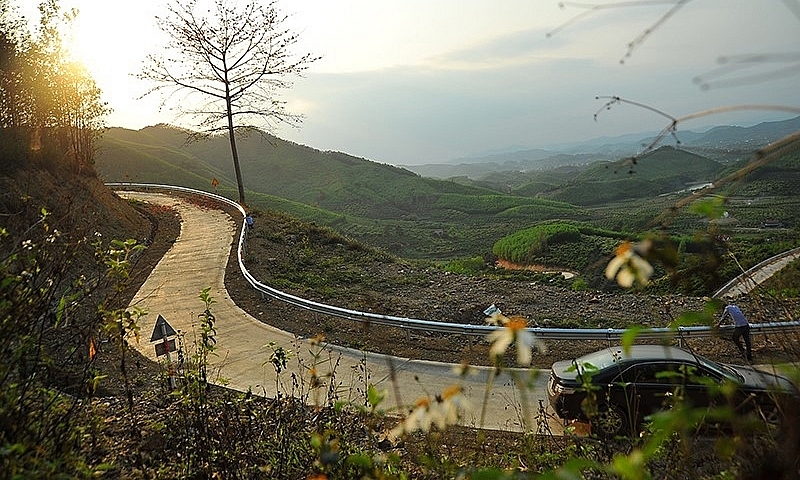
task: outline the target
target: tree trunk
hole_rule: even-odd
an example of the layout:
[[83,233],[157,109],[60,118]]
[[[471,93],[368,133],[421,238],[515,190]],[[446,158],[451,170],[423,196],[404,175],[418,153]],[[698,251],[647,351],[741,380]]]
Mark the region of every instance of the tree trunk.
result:
[[245,196],[237,148],[236,144],[231,101],[229,94],[226,98],[226,102],[228,122],[228,129],[232,155],[234,166],[239,196],[239,203],[243,208],[245,205]]

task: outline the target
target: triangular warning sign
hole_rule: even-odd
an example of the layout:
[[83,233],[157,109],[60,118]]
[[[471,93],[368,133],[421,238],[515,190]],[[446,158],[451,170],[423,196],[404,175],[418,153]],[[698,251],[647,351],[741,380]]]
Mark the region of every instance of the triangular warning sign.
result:
[[163,316],[159,314],[151,337],[150,342],[155,342],[173,336],[177,335],[176,331],[173,328],[166,320]]

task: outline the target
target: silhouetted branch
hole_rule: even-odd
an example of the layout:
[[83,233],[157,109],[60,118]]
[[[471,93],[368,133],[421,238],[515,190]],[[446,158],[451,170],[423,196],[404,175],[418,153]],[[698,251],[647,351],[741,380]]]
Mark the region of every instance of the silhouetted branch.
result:
[[642,44],[655,30],[661,26],[674,15],[684,6],[692,0],[677,0],[671,9],[663,15],[650,27],[646,29],[632,41],[627,44],[627,51],[623,59],[620,60],[620,63],[624,63],[625,59],[630,58],[635,48]]
[[701,198],[712,194],[728,184],[741,180],[748,174],[772,161],[794,152],[800,151],[800,132],[795,132],[784,137],[754,152],[752,156],[752,160],[740,169],[716,181],[710,186],[696,191],[687,197],[679,201],[668,210],[664,212],[654,219],[652,223],[655,225],[659,224],[665,216],[686,206]]
[[725,113],[740,111],[773,111],[800,114],[800,107],[796,107],[781,105],[771,105],[749,104],[717,107],[688,114],[681,117],[675,117],[655,107],[639,102],[628,100],[618,96],[597,96],[596,99],[609,99],[594,115],[595,122],[602,111],[610,110],[614,105],[623,104],[635,106],[653,112],[670,120],[669,124],[662,129],[656,136],[637,156],[631,159],[635,162],[638,157],[655,149],[666,136],[671,135],[680,143],[677,137],[677,126],[689,120]]
[[547,37],[551,37],[570,26],[591,15],[606,10],[643,6],[670,5],[673,7],[660,17],[654,24],[647,28],[633,40],[627,44],[627,52],[619,63],[624,63],[626,59],[630,57],[635,49],[640,45],[657,29],[661,26],[691,0],[641,0],[639,1],[632,1],[618,2],[606,4],[590,4],[574,2],[559,2],[559,7],[563,9],[570,7],[584,9],[584,11],[573,17],[546,34]]
[[[718,62],[721,66],[710,72],[694,77],[693,82],[705,90],[712,88],[723,88],[757,83],[762,81],[791,76],[800,73],[800,52],[776,53],[724,56],[719,58]],[[770,71],[739,76],[734,78],[721,78],[731,74],[741,72],[747,69],[765,65],[778,65],[787,64],[782,67],[777,67]]]
[[783,0],[783,2],[786,6],[795,16],[799,21],[800,19],[800,3],[796,0]]

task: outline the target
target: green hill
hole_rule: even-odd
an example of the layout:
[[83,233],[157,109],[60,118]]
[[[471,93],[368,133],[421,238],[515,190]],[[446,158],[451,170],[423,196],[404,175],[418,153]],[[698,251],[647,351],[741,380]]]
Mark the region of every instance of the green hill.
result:
[[[253,191],[311,205],[345,214],[375,218],[400,218],[419,211],[436,199],[430,196],[445,193],[477,195],[489,192],[448,182],[423,178],[407,170],[336,152],[324,152],[273,137],[254,134],[238,139],[238,148],[245,187]],[[168,182],[209,189],[212,178],[219,178],[222,187],[234,187],[234,175],[227,137],[218,137],[202,142],[186,143],[186,132],[160,124],[137,131],[115,128],[106,132],[97,164],[101,175],[109,181],[124,180],[148,182]]]
[[[497,172],[479,180],[464,179],[442,180],[425,178],[406,169],[379,163],[338,152],[321,151],[269,136],[254,134],[239,140],[240,160],[250,208],[279,210],[306,221],[330,227],[347,236],[409,258],[444,259],[480,255],[492,257],[492,246],[501,238],[544,221],[575,221],[619,231],[637,232],[684,194],[692,183],[714,181],[741,164],[725,166],[703,156],[665,146],[632,162],[628,159],[535,172]],[[199,143],[186,143],[187,131],[160,124],[137,131],[115,128],[105,134],[96,163],[103,180],[174,184],[212,191],[211,178],[220,180],[219,194],[237,198],[227,137],[219,137]],[[763,167],[734,185],[733,194],[742,196],[775,195],[795,196],[799,180],[796,155]],[[758,225],[768,217],[791,223],[796,215],[773,202],[760,209],[750,204],[729,205],[727,210],[745,226]],[[696,229],[697,219],[688,213],[676,225]]]
[[[405,169],[375,162],[338,152],[325,152],[269,136],[255,133],[239,139],[238,148],[247,197],[251,207],[271,208],[287,212],[301,219],[331,226],[352,237],[406,256],[438,258],[472,254],[481,249],[489,250],[496,239],[535,220],[554,218],[586,220],[587,212],[568,204],[524,196],[509,196],[484,187],[422,177]],[[170,184],[210,190],[213,177],[219,179],[219,193],[235,198],[235,185],[227,137],[218,137],[202,142],[186,143],[187,132],[170,126],[160,125],[135,131],[113,127],[104,135],[96,166],[104,180]]]
[[598,162],[583,169],[570,180],[550,190],[539,193],[544,197],[569,203],[586,206],[606,204],[612,202],[640,198],[651,198],[656,196],[689,188],[692,184],[713,181],[723,169],[722,165],[715,161],[692,153],[670,147],[662,147],[635,160],[624,159],[613,162]]
[[[771,196],[796,196],[800,190],[800,154],[797,150],[762,166],[749,173],[741,181],[734,183],[728,191],[731,195],[741,195],[750,197]],[[746,165],[750,160],[750,156],[726,168],[723,175],[735,172]]]
[[143,182],[148,183],[167,183],[202,189],[210,188],[211,179],[215,177],[233,183],[222,170],[204,161],[187,151],[164,142],[162,138],[145,135],[135,135],[133,131],[115,128],[108,131],[101,141],[101,147],[96,160],[97,172],[107,181]]
[[621,176],[630,176],[658,182],[670,179],[677,186],[699,181],[712,179],[722,168],[718,163],[705,157],[669,146],[664,146],[638,158],[634,161],[626,158],[614,162],[602,164],[594,164],[581,172],[577,179],[590,181],[617,180]]

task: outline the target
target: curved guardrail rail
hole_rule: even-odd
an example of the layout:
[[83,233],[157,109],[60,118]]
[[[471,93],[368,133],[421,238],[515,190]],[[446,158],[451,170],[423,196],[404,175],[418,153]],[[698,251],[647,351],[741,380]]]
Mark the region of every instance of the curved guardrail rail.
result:
[[731,291],[736,289],[739,285],[744,284],[748,287],[747,292],[757,287],[761,282],[755,278],[757,272],[771,265],[784,261],[790,261],[800,257],[800,248],[796,248],[791,250],[781,253],[765,260],[752,267],[727,283],[712,296],[715,298],[722,298],[728,296]]
[[[393,316],[360,311],[324,304],[283,292],[262,283],[249,272],[244,264],[243,257],[246,229],[243,223],[237,248],[237,258],[241,272],[247,281],[262,294],[310,311],[366,323],[388,326],[402,329],[473,336],[483,336],[500,327],[488,325],[459,324]],[[626,329],[574,329],[534,327],[526,329],[541,340],[595,340],[620,341]],[[718,330],[705,326],[680,327],[676,330],[666,327],[642,330],[636,337],[642,339],[662,339],[676,336],[682,340],[690,338],[712,337],[733,329],[733,326],[723,326]],[[246,213],[243,207],[234,201],[220,195],[185,187],[166,185],[134,183],[107,183],[106,185],[116,190],[132,189],[149,191],[158,190],[172,191],[204,196],[236,208],[244,217]],[[751,334],[768,334],[800,331],[800,321],[751,324]]]

